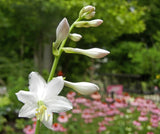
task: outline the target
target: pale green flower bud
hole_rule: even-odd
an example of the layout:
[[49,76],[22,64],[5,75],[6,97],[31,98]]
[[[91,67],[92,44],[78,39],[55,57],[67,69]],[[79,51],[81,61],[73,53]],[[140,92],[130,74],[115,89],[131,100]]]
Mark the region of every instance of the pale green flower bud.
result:
[[59,24],[56,30],[56,38],[55,47],[57,48],[60,43],[68,36],[69,32],[69,27],[70,29],[68,22],[66,18],[64,18]]
[[103,20],[99,19],[94,19],[96,20],[86,21],[80,21],[75,23],[75,27],[79,27],[77,28],[82,27],[86,27],[84,28],[93,27],[97,27],[103,23]]
[[[90,5],[83,7],[80,12],[79,15],[80,18],[92,19],[90,18],[94,17],[95,13],[95,7],[94,7]],[[93,14],[93,12],[94,12],[94,13]],[[89,18],[89,16],[90,16],[90,17]]]
[[87,82],[79,82],[75,83],[67,81],[64,80],[64,82],[65,86],[66,86],[73,89],[79,93],[83,95],[89,95],[99,90],[99,87],[95,84]]
[[82,37],[80,34],[72,33],[74,34],[70,34],[69,37],[70,39],[76,42],[80,40]]
[[85,49],[73,48],[69,47],[66,47],[62,49],[67,53],[73,53],[85,55],[92,58],[102,58],[110,53],[109,51],[103,49],[97,48],[86,49],[84,50]]
[[95,16],[95,12],[91,12],[91,13],[86,15],[85,18],[86,19],[90,19],[94,17]]

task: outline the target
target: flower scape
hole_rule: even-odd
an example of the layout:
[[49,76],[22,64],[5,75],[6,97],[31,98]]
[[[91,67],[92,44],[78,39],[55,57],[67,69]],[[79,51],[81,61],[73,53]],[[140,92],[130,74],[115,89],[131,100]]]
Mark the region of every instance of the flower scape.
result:
[[[89,5],[81,9],[78,19],[70,26],[66,18],[61,21],[57,27],[56,32],[56,41],[52,45],[52,53],[54,56],[54,60],[51,71],[48,78],[47,82],[36,72],[31,72],[29,75],[29,91],[20,91],[16,93],[18,100],[25,104],[20,110],[19,113],[19,117],[23,117],[30,118],[36,117],[36,125],[33,132],[39,134],[40,132],[40,123],[44,123],[45,127],[51,130],[58,130],[60,129],[64,131],[60,124],[54,123],[53,125],[53,113],[62,113],[72,109],[74,104],[69,100],[65,97],[58,95],[65,86],[73,89],[79,93],[83,95],[89,95],[99,90],[99,88],[96,84],[88,82],[70,82],[61,76],[56,77],[55,72],[62,52],[69,53],[77,54],[81,54],[87,56],[91,58],[102,58],[110,53],[109,51],[103,49],[97,48],[93,48],[85,50],[77,48],[64,47],[68,38],[74,41],[78,41],[83,37],[79,34],[75,33],[70,33],[74,27],[80,28],[82,27],[87,28],[92,27],[96,27],[103,23],[104,20],[98,19],[87,21],[83,19],[91,19],[95,14],[95,7]],[[67,122],[69,117],[63,114],[57,119],[63,122]],[[30,129],[28,126],[25,130]],[[85,118],[85,113],[84,116]],[[91,120],[86,120],[89,121]]]

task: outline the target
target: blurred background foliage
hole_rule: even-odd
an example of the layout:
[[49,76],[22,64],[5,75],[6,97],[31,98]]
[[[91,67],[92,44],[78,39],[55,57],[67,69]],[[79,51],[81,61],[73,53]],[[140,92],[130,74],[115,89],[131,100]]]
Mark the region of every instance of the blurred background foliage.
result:
[[[21,89],[27,89],[28,75],[31,71],[39,71],[47,79],[51,66],[54,57],[51,54],[51,45],[54,40],[55,42],[55,32],[58,24],[65,16],[71,25],[77,17],[80,10],[83,6],[92,5],[96,7],[96,13],[95,18],[103,19],[104,23],[98,28],[92,28],[74,29],[73,32],[82,34],[83,38],[80,42],[76,43],[68,40],[68,46],[83,48],[88,48],[97,47],[109,50],[111,53],[107,58],[99,60],[91,60],[90,58],[79,55],[71,55],[63,54],[57,72],[61,70],[68,80],[75,81],[80,81],[85,79],[90,80],[93,78],[93,74],[117,73],[118,74],[135,74],[148,76],[148,80],[152,81],[156,75],[160,73],[160,52],[159,54],[160,46],[160,4],[158,0],[93,0],[84,0],[80,1],[74,0],[28,0],[0,0],[0,75],[1,85],[6,85],[12,102],[18,101],[17,100],[14,93]],[[90,75],[87,70],[93,70],[95,63],[98,67],[98,71],[96,70]]]

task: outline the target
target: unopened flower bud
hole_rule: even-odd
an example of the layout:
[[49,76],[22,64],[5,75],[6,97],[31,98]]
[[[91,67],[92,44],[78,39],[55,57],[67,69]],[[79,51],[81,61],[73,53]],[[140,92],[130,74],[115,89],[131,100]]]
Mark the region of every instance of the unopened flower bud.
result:
[[99,87],[95,84],[87,82],[79,82],[75,83],[67,81],[64,80],[64,82],[65,86],[66,86],[73,89],[79,93],[83,95],[89,95],[99,90]]
[[70,34],[69,37],[70,39],[76,42],[80,40],[82,37],[80,34],[72,33],[74,34]]
[[86,21],[80,21],[75,23],[75,27],[79,27],[77,28],[82,27],[86,27],[84,28],[93,27],[97,27],[103,23],[103,20],[99,19],[94,19],[96,20]]
[[[95,7],[94,7],[90,5],[83,7],[80,12],[79,15],[80,18],[84,18],[89,19],[93,17],[94,17],[95,13]],[[94,12],[94,13],[93,14],[93,12]],[[91,14],[92,14],[92,15],[91,16]],[[89,16],[90,16],[90,17],[89,18]]]
[[91,12],[90,14],[85,15],[84,19],[85,18],[86,19],[90,19],[94,17],[95,16],[95,12]]
[[69,26],[68,22],[66,18],[64,18],[59,24],[56,30],[56,42],[55,43],[57,48],[57,44],[58,45],[68,36],[69,32]]
[[106,50],[98,48],[85,49],[84,51],[84,49],[74,48],[69,47],[66,47],[62,49],[67,53],[73,53],[85,55],[92,58],[101,58],[109,54],[110,52]]

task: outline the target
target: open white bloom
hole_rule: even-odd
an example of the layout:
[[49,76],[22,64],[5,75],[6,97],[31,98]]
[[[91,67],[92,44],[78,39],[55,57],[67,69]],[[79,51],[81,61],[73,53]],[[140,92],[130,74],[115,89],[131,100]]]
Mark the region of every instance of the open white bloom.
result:
[[52,129],[52,123],[53,117],[52,113],[54,112],[57,113],[66,111],[72,109],[72,105],[67,98],[66,98],[62,96],[58,96],[59,92],[60,93],[64,86],[64,81],[62,77],[57,77],[51,80],[50,82],[46,83],[46,82],[39,74],[35,72],[31,72],[29,76],[29,91],[22,91],[22,90],[17,93],[16,93],[18,100],[24,103],[24,106],[20,109],[19,113],[19,117],[23,117],[32,118],[35,116],[36,116],[38,121],[39,119],[47,128]]
[[67,53],[73,53],[85,55],[92,58],[101,58],[109,54],[110,52],[106,50],[98,48],[85,49],[73,48],[69,47],[66,47],[62,49]]
[[65,86],[66,86],[73,89],[79,93],[83,95],[89,95],[99,90],[99,87],[95,84],[87,82],[77,82],[75,83],[67,81],[64,81]]

